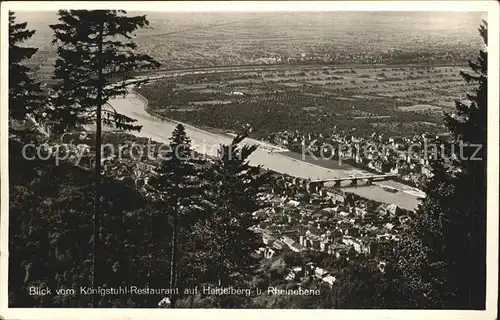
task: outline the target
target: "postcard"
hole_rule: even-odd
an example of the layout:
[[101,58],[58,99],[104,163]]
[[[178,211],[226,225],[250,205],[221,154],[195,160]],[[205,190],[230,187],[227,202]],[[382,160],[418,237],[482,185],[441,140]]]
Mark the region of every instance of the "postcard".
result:
[[0,314],[3,319],[133,318],[266,317],[382,318],[496,319],[498,288],[498,33],[498,3],[491,1],[420,2],[416,1],[307,1],[37,2],[6,2],[1,6],[1,223]]

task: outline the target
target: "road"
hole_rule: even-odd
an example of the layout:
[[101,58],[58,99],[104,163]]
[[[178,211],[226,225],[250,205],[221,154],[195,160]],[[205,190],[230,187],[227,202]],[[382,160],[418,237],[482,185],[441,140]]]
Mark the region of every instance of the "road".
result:
[[[289,71],[293,70],[298,71],[312,70],[317,71],[325,67],[329,69],[361,69],[384,68],[399,68],[403,67],[420,68],[425,68],[430,65],[424,64],[420,65],[416,64],[340,64],[288,64],[282,63],[280,64],[269,64],[247,65],[226,65],[214,66],[171,69],[160,69],[156,71],[146,71],[137,73],[137,77],[148,77],[151,79],[156,79],[168,77],[173,77],[191,74],[203,74],[226,73],[244,73],[262,71],[270,72],[273,71]],[[467,64],[436,64],[432,67],[447,67],[462,66],[467,67]]]

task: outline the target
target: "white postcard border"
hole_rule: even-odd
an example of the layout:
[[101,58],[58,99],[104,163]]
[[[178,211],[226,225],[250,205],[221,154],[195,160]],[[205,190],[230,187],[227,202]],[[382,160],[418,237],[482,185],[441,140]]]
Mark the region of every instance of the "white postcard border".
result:
[[[499,6],[497,1],[301,1],[236,1],[228,2],[206,1],[138,2],[98,1],[94,2],[52,1],[1,2],[1,53],[0,57],[2,74],[1,78],[0,123],[1,214],[0,227],[0,316],[7,320],[22,319],[86,319],[90,318],[109,319],[167,319],[171,317],[184,319],[201,317],[217,319],[237,317],[241,320],[259,317],[282,317],[289,320],[307,317],[351,318],[391,319],[495,319],[497,315],[498,283],[498,227],[499,209],[498,205],[499,185],[499,170],[498,166],[499,146],[499,61]],[[8,247],[8,114],[7,107],[8,100],[8,11],[54,11],[60,9],[123,9],[129,11],[174,11],[178,12],[235,11],[255,11],[262,12],[285,11],[488,11],[488,96],[488,141],[487,242],[487,311],[431,310],[285,310],[281,309],[261,310],[176,309],[34,309],[9,309],[7,305],[8,279],[7,251]]]

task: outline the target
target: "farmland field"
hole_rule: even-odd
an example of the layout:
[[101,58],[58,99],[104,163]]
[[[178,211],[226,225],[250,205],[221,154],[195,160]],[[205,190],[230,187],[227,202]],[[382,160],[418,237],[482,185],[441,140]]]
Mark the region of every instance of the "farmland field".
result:
[[352,66],[291,65],[278,68],[272,67],[248,68],[233,72],[194,74],[157,80],[142,86],[138,91],[148,99],[151,110],[157,114],[196,125],[238,131],[242,125],[250,124],[254,136],[259,138],[278,131],[293,130],[327,133],[334,127],[351,132],[357,136],[370,135],[374,132],[395,136],[403,134],[439,133],[444,130],[442,119],[443,113],[452,112],[454,100],[468,89],[458,73],[467,66],[439,66],[417,65],[382,66],[350,65]]

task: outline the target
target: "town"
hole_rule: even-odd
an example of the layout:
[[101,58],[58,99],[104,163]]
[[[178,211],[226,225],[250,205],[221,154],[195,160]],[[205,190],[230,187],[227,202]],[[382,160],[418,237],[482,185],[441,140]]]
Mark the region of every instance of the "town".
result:
[[[269,193],[263,196],[262,200],[272,204],[267,208],[252,213],[262,221],[251,229],[255,232],[261,234],[263,246],[258,250],[263,258],[269,259],[278,254],[288,251],[297,252],[314,251],[327,253],[338,258],[348,258],[353,254],[366,255],[375,257],[382,244],[388,241],[399,241],[399,234],[406,222],[413,217],[413,212],[400,208],[394,204],[378,203],[355,195],[337,188],[324,188],[320,190],[312,190],[300,179],[289,177],[281,177]],[[333,286],[336,277],[321,267],[310,264],[306,266],[291,266],[289,280],[293,281],[297,279],[295,275],[304,275],[311,274]],[[380,261],[381,272],[383,272],[384,261]]]
[[297,130],[274,133],[268,137],[268,141],[278,145],[283,146],[304,156],[311,155],[326,159],[336,160],[370,172],[379,173],[389,173],[396,174],[401,182],[417,188],[422,187],[427,179],[432,177],[429,164],[429,160],[435,159],[440,151],[441,145],[437,139],[446,139],[447,135],[428,137],[424,134],[407,137],[383,137],[374,132],[370,139],[360,138],[342,133],[333,132],[328,136],[312,133],[301,133]]

